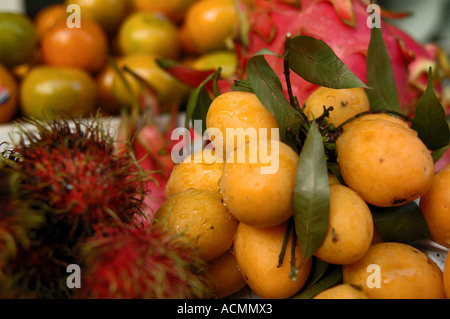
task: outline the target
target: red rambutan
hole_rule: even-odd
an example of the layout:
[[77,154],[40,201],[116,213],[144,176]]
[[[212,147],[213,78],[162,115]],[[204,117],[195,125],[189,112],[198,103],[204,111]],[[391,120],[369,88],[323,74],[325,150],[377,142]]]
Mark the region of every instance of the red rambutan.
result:
[[212,285],[206,265],[198,256],[197,251],[176,236],[168,234],[158,227],[151,224],[143,231],[122,231],[109,236],[99,235],[90,238],[83,247],[82,254],[84,261],[81,289],[76,293],[75,297],[85,299],[89,298],[96,299],[182,299],[213,298]]

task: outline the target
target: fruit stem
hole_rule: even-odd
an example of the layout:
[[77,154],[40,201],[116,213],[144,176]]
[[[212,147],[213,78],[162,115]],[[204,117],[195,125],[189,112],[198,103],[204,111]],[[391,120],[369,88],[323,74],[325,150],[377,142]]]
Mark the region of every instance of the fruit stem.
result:
[[288,240],[292,226],[292,220],[290,219],[287,224],[285,234],[282,245],[281,250],[279,255],[277,268],[281,267],[283,263],[285,253]]
[[289,275],[290,279],[293,281],[297,280],[299,271],[299,269],[296,265],[296,259],[295,254],[297,243],[297,238],[296,231],[293,231],[292,245],[291,252],[291,267]]
[[286,35],[285,48],[283,55],[282,54],[283,60],[283,64],[284,68],[283,72],[285,76],[286,84],[288,92],[290,103],[293,108],[302,116],[305,121],[308,121],[308,119],[301,108],[300,109],[298,101],[297,99],[293,94],[290,76],[289,58],[291,34],[289,33]]

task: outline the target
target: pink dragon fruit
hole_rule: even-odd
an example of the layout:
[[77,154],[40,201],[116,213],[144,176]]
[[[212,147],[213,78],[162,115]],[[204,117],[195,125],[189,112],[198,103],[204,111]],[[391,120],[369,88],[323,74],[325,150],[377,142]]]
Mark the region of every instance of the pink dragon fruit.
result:
[[[277,0],[273,1],[255,0],[252,7],[242,7],[247,10],[248,36],[248,44],[238,44],[237,48],[240,59],[240,73],[244,74],[247,60],[264,47],[280,54],[284,51],[285,39],[288,32],[293,37],[300,34],[310,36],[325,41],[354,74],[366,83],[366,56],[370,39],[371,31],[367,24],[367,20],[370,14],[368,10],[368,4],[361,0]],[[434,71],[440,66],[438,62],[438,48],[434,45],[421,45],[406,33],[383,20],[381,24],[385,44],[390,56],[400,104],[404,114],[412,115],[414,111],[414,106],[426,87],[428,67],[432,64]],[[297,75],[291,73],[292,89],[300,104],[306,99],[317,86],[304,80]],[[282,75],[283,69],[283,61],[277,57],[267,56],[267,60],[277,74]],[[442,104],[448,111],[450,104],[441,97]],[[287,86],[282,81],[285,91]],[[446,74],[440,70],[439,75]],[[441,83],[437,82],[437,88]]]

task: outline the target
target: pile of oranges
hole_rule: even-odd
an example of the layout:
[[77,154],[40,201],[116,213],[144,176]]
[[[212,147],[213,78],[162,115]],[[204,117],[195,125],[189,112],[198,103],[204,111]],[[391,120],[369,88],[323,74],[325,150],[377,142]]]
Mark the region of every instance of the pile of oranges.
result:
[[[144,85],[152,87],[158,98],[160,110],[164,112],[183,105],[186,101],[191,88],[178,80],[157,64],[157,59],[167,59],[198,69],[215,69],[220,66],[225,70],[222,76],[231,76],[234,72],[237,62],[233,47],[233,39],[237,33],[238,15],[234,0],[89,0],[66,0],[59,4],[44,7],[33,18],[20,13],[0,12],[0,117],[0,123],[7,123],[19,117],[29,117],[50,119],[57,115],[86,116],[99,110],[106,115],[117,115],[122,108],[130,107],[132,96],[136,96]],[[129,72],[116,72],[126,67]]]

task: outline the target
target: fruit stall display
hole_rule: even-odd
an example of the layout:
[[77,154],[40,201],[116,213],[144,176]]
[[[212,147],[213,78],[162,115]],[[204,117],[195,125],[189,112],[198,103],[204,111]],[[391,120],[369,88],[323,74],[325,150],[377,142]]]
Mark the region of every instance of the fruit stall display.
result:
[[[172,0],[70,0],[43,8],[34,18],[18,13],[0,12],[0,120],[2,133],[0,165],[0,298],[151,299],[265,298],[270,299],[450,299],[450,258],[445,258],[450,244],[450,132],[448,120],[450,101],[446,86],[450,73],[448,58],[439,45],[419,43],[385,19],[402,19],[407,13],[389,11],[361,0]],[[69,285],[68,270],[73,264],[81,268],[81,285]],[[192,144],[198,145],[178,163],[172,157]],[[239,132],[233,145],[222,139],[228,128]],[[276,153],[277,170],[261,173],[271,168],[266,155]],[[268,149],[264,159],[259,149],[262,144]],[[256,161],[236,161],[240,155]],[[175,134],[182,127],[186,135]],[[254,128],[256,135],[244,133]]]

